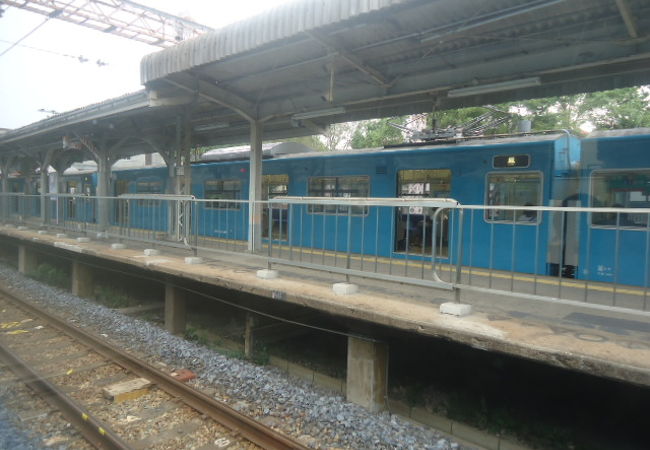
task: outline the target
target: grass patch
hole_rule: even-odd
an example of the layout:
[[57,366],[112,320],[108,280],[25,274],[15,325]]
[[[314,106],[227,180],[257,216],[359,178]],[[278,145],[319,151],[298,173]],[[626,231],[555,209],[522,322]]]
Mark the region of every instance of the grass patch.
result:
[[28,273],[27,276],[43,283],[64,289],[69,288],[70,278],[68,273],[64,270],[47,263],[39,264],[36,269]]
[[100,285],[95,286],[95,299],[102,304],[110,308],[122,308],[138,304],[138,301],[130,296],[124,291],[108,286]]

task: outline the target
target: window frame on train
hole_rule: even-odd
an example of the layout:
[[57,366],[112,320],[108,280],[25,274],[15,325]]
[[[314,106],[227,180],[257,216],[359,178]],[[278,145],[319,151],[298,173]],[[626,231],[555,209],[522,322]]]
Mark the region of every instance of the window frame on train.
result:
[[[597,169],[592,171],[589,175],[589,207],[638,208],[650,207],[650,200],[647,201],[648,205],[639,206],[629,205],[629,195],[625,200],[617,199],[613,199],[607,202],[596,201],[598,197],[602,197],[603,191],[599,193],[595,192],[597,177],[604,175],[612,176],[617,174],[646,173],[646,180],[650,180],[650,168],[626,168],[621,169]],[[609,229],[622,228],[633,231],[648,231],[648,219],[647,214],[640,214],[640,216],[645,216],[645,223],[630,223],[630,215],[626,213],[614,214],[616,213],[590,213],[589,225],[593,228]],[[629,194],[630,190],[622,190],[621,192]],[[606,192],[603,194],[611,194],[611,192]],[[598,219],[599,223],[595,223]]]
[[[544,173],[541,171],[505,171],[492,171],[487,173],[485,179],[485,206],[538,206],[543,204],[544,182]],[[538,178],[537,189],[537,199],[533,201],[501,203],[493,203],[491,199],[491,192],[490,185],[492,176],[511,177],[523,176],[535,176]],[[503,210],[496,208],[486,208],[483,216],[486,223],[503,224],[532,225],[538,225],[541,223],[540,214],[537,214],[533,211],[528,211],[522,208],[522,211],[508,210]],[[495,219],[494,213],[503,214],[505,218],[499,219]],[[515,220],[515,211],[518,217]],[[529,219],[534,216],[534,220]]]
[[[371,181],[371,177],[367,175],[336,175],[332,176],[317,176],[309,177],[307,183],[308,197],[341,198],[350,198],[357,197],[366,198],[370,196]],[[362,216],[368,216],[369,210],[367,206],[355,206],[349,207],[341,205],[313,205],[309,205],[308,214],[341,215]],[[363,181],[365,186],[365,194],[363,189],[346,189],[345,191],[340,187],[344,181],[355,180],[359,181]],[[318,180],[325,180],[327,179],[334,180],[334,189],[323,189],[314,190],[313,183]],[[343,194],[357,192],[360,195],[337,195],[343,193]],[[332,193],[335,195],[317,195],[317,193]]]
[[[207,200],[241,200],[242,180],[237,178],[229,178],[225,179],[209,179],[204,181],[204,198]],[[205,209],[218,210],[240,210],[241,206],[240,202],[227,202],[212,201],[204,203]],[[222,189],[228,183],[233,183],[236,185],[236,189]],[[221,185],[221,189],[213,189],[209,186],[214,185]]]
[[[163,193],[163,181],[158,178],[140,178],[135,181],[135,193],[143,195],[157,195]],[[138,199],[137,203],[139,207],[160,207],[160,201],[154,200]],[[155,189],[149,189],[148,187],[154,185],[158,187]],[[147,186],[146,190],[141,190],[141,186]]]

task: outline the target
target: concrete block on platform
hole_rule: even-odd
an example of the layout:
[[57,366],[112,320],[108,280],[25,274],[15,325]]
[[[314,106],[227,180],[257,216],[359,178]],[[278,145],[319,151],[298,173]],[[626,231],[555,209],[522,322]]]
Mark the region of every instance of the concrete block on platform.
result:
[[155,249],[144,249],[143,253],[144,253],[145,256],[156,256],[160,255],[160,251]]
[[148,388],[153,384],[148,380],[144,378],[137,378],[107,386],[102,389],[104,397],[118,403],[123,401],[137,398],[147,393]]
[[90,238],[86,237],[78,237],[76,240],[77,242],[82,243],[86,243],[90,242]]
[[453,315],[458,317],[462,317],[471,314],[472,310],[472,306],[468,304],[457,303],[453,302],[448,302],[440,305],[440,313],[442,314]]
[[67,238],[67,235],[64,233],[57,233],[56,236],[56,238]]
[[332,285],[333,292],[338,295],[350,295],[358,293],[358,285],[350,283],[336,283]]
[[126,249],[126,245],[121,243],[112,243],[111,246],[112,249],[118,250],[122,249]]
[[48,234],[47,233],[47,231],[45,230],[38,230],[37,234],[42,235]]
[[203,262],[203,258],[199,257],[185,257],[184,260],[185,264],[193,265],[194,264],[202,264]]
[[257,277],[263,279],[274,279],[278,278],[279,274],[280,273],[276,270],[266,269],[262,269],[257,271]]
[[107,239],[108,237],[108,233],[104,232],[99,232],[96,234],[96,238],[99,239]]
[[28,227],[24,226],[18,226],[17,229],[21,231],[28,230]]

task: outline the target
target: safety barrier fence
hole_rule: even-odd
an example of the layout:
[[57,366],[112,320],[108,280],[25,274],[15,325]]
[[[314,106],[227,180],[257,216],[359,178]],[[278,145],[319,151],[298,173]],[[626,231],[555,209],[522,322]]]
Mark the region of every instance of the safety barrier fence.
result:
[[650,209],[462,205],[452,199],[407,199],[282,197],[256,203],[255,226],[249,228],[250,202],[222,198],[198,199],[191,196],[157,195],[128,195],[117,197],[95,197],[65,194],[32,195],[1,194],[2,221],[70,232],[97,233],[107,237],[188,248],[195,252],[218,251],[240,254],[251,248],[272,267],[278,264],[338,273],[346,277],[363,277],[433,287],[446,291],[501,295],[542,300],[560,300],[647,311],[650,270]]

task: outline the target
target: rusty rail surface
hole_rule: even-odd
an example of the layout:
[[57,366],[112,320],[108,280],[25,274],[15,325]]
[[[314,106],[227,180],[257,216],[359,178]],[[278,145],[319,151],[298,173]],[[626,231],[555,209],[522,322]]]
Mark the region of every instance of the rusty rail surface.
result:
[[119,436],[106,425],[96,418],[36,371],[28,366],[25,362],[0,343],[0,359],[6,362],[11,370],[29,387],[54,408],[61,412],[85,438],[90,443],[98,449],[126,449],[130,448]]
[[0,294],[18,305],[26,311],[38,317],[73,338],[90,345],[95,351],[111,361],[154,383],[161,389],[171,395],[180,399],[189,406],[211,418],[216,422],[237,433],[258,446],[270,450],[295,449],[308,450],[301,443],[266,426],[195,389],[177,380],[147,363],[136,358],[123,350],[104,341],[90,333],[70,325],[61,319],[39,309],[27,301],[0,287]]

